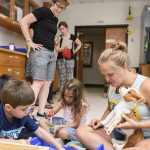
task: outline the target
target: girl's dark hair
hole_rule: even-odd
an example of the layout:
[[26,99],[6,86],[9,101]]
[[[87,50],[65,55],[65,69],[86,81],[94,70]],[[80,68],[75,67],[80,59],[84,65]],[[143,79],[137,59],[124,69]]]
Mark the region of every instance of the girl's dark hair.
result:
[[8,104],[9,104],[14,108],[16,108],[18,106],[23,106],[30,105],[34,102],[35,98],[34,92],[33,91],[29,83],[25,81],[21,80],[10,80],[7,82],[6,83],[2,89],[1,94],[1,102],[3,105]]
[[58,24],[58,28],[60,28],[62,26],[66,27],[67,28],[68,28],[68,24],[64,21],[62,21]]
[[71,79],[67,81],[64,86],[61,94],[62,106],[64,107],[68,106],[67,105],[66,101],[64,97],[65,90],[72,91],[74,94],[74,101],[72,109],[73,116],[75,120],[77,120],[81,118],[81,112],[82,104],[82,100],[84,100],[83,97],[83,87],[80,81],[76,79]]

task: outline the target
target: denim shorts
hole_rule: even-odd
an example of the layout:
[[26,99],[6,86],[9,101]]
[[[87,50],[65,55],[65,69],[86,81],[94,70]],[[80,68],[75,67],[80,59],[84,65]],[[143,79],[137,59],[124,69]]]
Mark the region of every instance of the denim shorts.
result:
[[65,123],[65,122],[64,118],[55,116],[55,117],[52,118],[52,123],[55,125],[64,125]]
[[[65,130],[68,134],[70,138],[71,141],[77,141],[76,134],[76,129],[68,127],[60,129],[60,131]],[[53,124],[56,125],[64,125],[65,124],[65,120],[63,118],[59,117],[53,117],[52,120]]]
[[40,80],[46,80],[53,81],[54,80],[54,76],[56,67],[56,59],[54,51],[51,51],[43,47],[39,50],[34,51],[32,50],[31,49],[30,56],[31,57],[29,57],[31,61],[32,75],[33,79]]
[[67,132],[71,141],[77,141],[76,134],[76,129],[75,128],[65,127],[67,128],[63,128],[59,131],[62,131],[63,130]]

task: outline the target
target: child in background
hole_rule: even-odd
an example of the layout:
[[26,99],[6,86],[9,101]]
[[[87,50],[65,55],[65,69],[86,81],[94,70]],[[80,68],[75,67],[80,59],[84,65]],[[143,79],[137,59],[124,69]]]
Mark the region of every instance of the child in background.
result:
[[[81,83],[76,79],[70,79],[70,80],[66,82],[63,88],[60,101],[57,106],[50,110],[49,113],[51,113],[55,114],[61,110],[62,108],[64,112],[63,114],[63,118],[58,117],[54,117],[52,118],[52,122],[54,125],[54,135],[61,138],[65,140],[77,140],[76,137],[76,128],[79,128],[77,127],[86,123],[87,111],[87,106],[88,108],[87,101],[83,96],[83,87]],[[39,125],[41,126],[49,132],[50,132],[50,128],[49,126],[50,122],[47,118],[47,120],[45,120],[44,119],[39,121]]]
[[35,96],[33,91],[30,85],[26,81],[16,80],[11,80],[7,82],[2,89],[1,94],[1,102],[2,104],[0,106],[0,138],[6,138],[6,143],[8,139],[18,139],[20,133],[23,127],[26,127],[30,132],[34,132],[34,134],[43,140],[50,144],[51,144],[60,150],[64,150],[60,144],[48,133],[43,129],[36,124],[30,117],[28,114],[29,112],[30,105],[34,102]]

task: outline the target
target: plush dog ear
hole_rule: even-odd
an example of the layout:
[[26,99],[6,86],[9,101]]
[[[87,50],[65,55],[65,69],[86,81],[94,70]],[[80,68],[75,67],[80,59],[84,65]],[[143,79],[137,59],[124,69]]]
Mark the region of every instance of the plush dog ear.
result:
[[136,103],[140,103],[141,102],[145,103],[146,102],[144,98],[143,98],[139,92],[134,89],[130,89],[124,97],[124,99],[128,102],[132,101]]
[[144,97],[140,96],[141,97],[137,97],[138,104],[139,103],[141,102],[146,103],[146,101]]
[[137,103],[143,102],[143,103],[147,102],[145,100],[139,92],[133,89],[130,89],[129,93],[128,91],[128,95],[129,95],[131,100]]

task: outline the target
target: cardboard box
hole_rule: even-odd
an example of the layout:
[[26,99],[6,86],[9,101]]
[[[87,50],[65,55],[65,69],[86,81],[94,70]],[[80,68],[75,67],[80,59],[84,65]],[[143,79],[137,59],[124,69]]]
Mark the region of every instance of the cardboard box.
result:
[[0,150],[49,150],[49,148],[48,147],[40,146],[35,146],[24,144],[15,143],[3,141],[0,139]]

